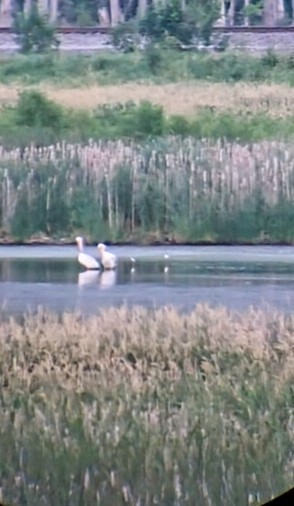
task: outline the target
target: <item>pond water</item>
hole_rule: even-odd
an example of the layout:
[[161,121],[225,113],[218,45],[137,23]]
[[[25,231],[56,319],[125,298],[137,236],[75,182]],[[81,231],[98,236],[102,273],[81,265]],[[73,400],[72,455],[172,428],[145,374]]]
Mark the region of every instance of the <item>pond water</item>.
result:
[[[231,309],[242,311],[250,307],[275,308],[281,311],[291,311],[294,303],[294,247],[262,246],[237,246],[207,246],[131,247],[125,246],[108,248],[118,256],[118,267],[116,271],[104,272],[84,271],[77,261],[76,246],[0,246],[0,310],[2,314],[19,314],[27,311],[34,312],[40,305],[59,312],[77,310],[85,314],[95,314],[100,308],[116,305],[142,305],[146,307],[157,307],[167,304],[174,304],[182,310],[190,310],[198,303],[208,303],[213,306],[224,305]],[[96,247],[88,247],[85,252],[96,256]],[[131,262],[131,256],[136,260]]]

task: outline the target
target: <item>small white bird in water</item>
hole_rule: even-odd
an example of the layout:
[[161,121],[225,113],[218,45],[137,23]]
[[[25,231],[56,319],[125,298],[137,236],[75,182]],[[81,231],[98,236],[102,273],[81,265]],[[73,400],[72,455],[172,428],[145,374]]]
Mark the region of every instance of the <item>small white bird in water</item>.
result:
[[97,246],[98,250],[100,254],[100,258],[102,267],[106,270],[115,269],[117,264],[116,256],[110,252],[106,251],[106,247],[104,243],[99,243]]
[[130,257],[130,260],[132,265],[131,270],[130,272],[133,273],[135,272],[135,265],[136,259],[134,257]]
[[78,256],[78,260],[80,264],[89,270],[98,270],[100,269],[100,265],[97,259],[96,259],[90,255],[87,254],[83,252],[84,246],[84,242],[82,237],[78,236],[76,239],[77,244],[79,252]]
[[170,256],[168,254],[164,254],[164,258],[166,262],[165,263],[164,269],[164,273],[168,273],[169,271],[169,266],[167,264],[168,259],[169,261]]

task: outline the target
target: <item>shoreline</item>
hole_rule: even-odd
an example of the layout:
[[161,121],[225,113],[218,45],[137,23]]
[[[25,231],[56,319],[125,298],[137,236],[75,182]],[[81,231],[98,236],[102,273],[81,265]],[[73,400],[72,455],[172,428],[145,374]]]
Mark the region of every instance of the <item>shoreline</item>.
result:
[[[193,246],[197,247],[202,246],[208,247],[222,246],[232,247],[239,246],[294,246],[294,242],[282,241],[277,241],[277,242],[268,240],[254,241],[238,241],[240,242],[224,241],[216,242],[210,241],[184,242],[172,240],[154,241],[107,241],[106,239],[105,244],[109,246],[127,246],[146,247],[150,246],[155,247],[167,246],[171,247],[186,246]],[[48,238],[29,239],[24,241],[9,239],[0,239],[0,246],[16,246],[71,246],[76,244],[74,240],[65,238],[58,239]],[[96,246],[97,242],[87,241],[87,246]]]

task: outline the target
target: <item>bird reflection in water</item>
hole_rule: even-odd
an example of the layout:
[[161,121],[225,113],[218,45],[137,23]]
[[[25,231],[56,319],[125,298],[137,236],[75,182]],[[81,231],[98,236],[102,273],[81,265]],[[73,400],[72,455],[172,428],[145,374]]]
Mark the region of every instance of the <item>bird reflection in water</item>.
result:
[[117,271],[115,270],[104,270],[106,271],[102,271],[99,277],[99,282],[101,289],[107,289],[112,287],[116,284],[117,276]]
[[78,278],[78,285],[80,286],[84,286],[96,284],[98,283],[99,273],[100,275],[99,271],[89,270],[79,273]]
[[101,271],[86,271],[78,274],[78,284],[80,287],[92,285],[98,285],[102,289],[106,289],[110,288],[116,284],[117,275],[116,271],[112,270],[106,271],[99,272]]
[[168,274],[169,272],[169,260],[170,256],[168,254],[164,254],[165,263],[164,266],[164,274]]

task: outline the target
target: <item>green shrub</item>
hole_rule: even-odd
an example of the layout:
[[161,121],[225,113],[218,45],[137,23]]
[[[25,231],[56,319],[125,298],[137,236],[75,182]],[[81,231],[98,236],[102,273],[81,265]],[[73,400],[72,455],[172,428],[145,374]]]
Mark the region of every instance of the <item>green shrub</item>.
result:
[[271,49],[268,49],[265,55],[261,57],[261,64],[265,67],[273,68],[277,66],[279,62],[279,58],[277,54]]
[[152,74],[156,74],[161,70],[162,64],[162,54],[158,46],[153,43],[149,43],[146,47],[144,51],[144,57],[146,61],[148,68],[151,72]]
[[26,53],[32,52],[39,53],[50,51],[58,48],[59,42],[56,37],[55,32],[55,28],[49,24],[45,16],[41,15],[36,4],[33,4],[28,14],[20,13],[16,16],[13,28],[17,36],[17,40],[21,47],[21,52]]
[[184,117],[180,115],[174,115],[169,118],[169,119],[167,128],[169,133],[173,135],[177,135],[186,136],[190,135],[191,131],[191,126],[188,120]]
[[162,107],[157,105],[154,105],[147,101],[142,101],[137,107],[134,116],[134,120],[136,131],[138,136],[158,136],[164,134],[164,115]]
[[61,107],[54,102],[45,97],[42,93],[34,90],[26,91],[21,93],[15,110],[16,114],[16,122],[18,125],[34,127],[45,127],[54,129],[60,131],[65,124],[64,121],[64,113]]
[[125,104],[120,104],[108,105],[97,108],[95,112],[95,119],[99,122],[101,131],[103,131],[104,135],[111,134],[115,137],[119,137],[119,136],[136,138],[150,136],[158,136],[164,134],[165,124],[165,120],[163,110],[161,106],[154,105],[147,101],[143,101],[137,106],[134,102],[129,102]]
[[132,52],[135,50],[139,43],[138,31],[136,23],[132,21],[128,21],[130,22],[121,23],[111,29],[111,35],[112,43],[115,48],[120,50],[126,53],[128,52]]
[[193,28],[188,19],[185,18],[185,15],[179,0],[170,0],[166,3],[155,5],[150,5],[144,17],[140,23],[140,33],[147,36],[156,41],[162,40],[166,34],[174,37],[184,43],[190,43],[193,35]]

